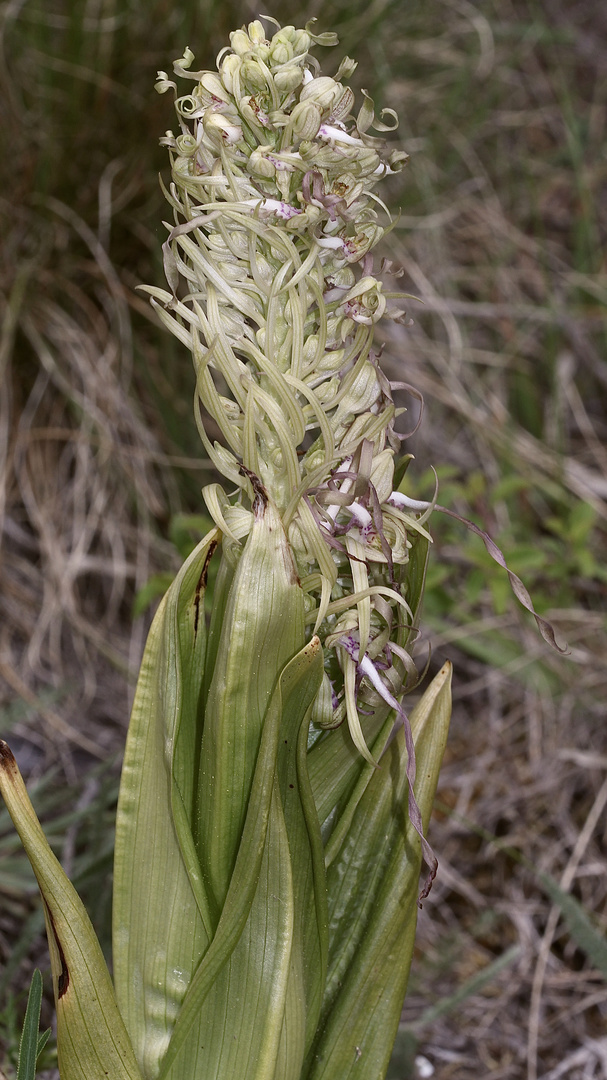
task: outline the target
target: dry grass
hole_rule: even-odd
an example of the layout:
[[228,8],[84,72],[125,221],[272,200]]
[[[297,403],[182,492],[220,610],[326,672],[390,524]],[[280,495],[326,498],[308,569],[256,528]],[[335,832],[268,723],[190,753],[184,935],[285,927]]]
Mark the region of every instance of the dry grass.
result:
[[[324,29],[341,19],[341,39],[362,60],[360,82],[400,112],[411,165],[395,198],[404,206],[389,253],[406,268],[405,287],[425,303],[411,305],[414,327],[386,330],[385,364],[423,392],[427,416],[413,442],[413,482],[424,485],[429,464],[452,466],[444,487],[459,510],[499,537],[509,559],[530,548],[544,554],[532,571],[534,594],[571,650],[567,659],[553,656],[512,602],[494,611],[495,576],[470,540],[437,522],[437,565],[446,569],[426,607],[436,664],[447,654],[457,663],[453,727],[431,839],[440,859],[440,874],[420,919],[417,957],[403,1020],[439,1080],[596,1080],[607,1075],[607,987],[515,850],[577,898],[603,931],[606,927],[606,578],[600,574],[607,513],[605,314],[607,271],[604,262],[607,168],[605,159],[607,20],[596,4],[431,2],[418,8],[385,1],[348,14],[338,2],[318,9]],[[145,13],[136,6],[127,42],[118,48],[121,5],[82,5],[79,16],[93,21],[77,70],[58,21],[69,12],[58,0],[51,9],[9,3],[4,12],[4,57],[13,86],[3,96],[15,167],[6,173],[2,202],[0,418],[2,549],[0,708],[21,700],[23,708],[3,713],[25,770],[34,781],[56,766],[55,787],[67,783],[96,807],[82,772],[119,752],[147,622],[131,620],[132,596],[153,572],[176,564],[166,537],[167,520],[178,508],[198,510],[189,409],[188,365],[154,329],[131,288],[139,280],[158,280],[154,140],[170,121],[162,104],[144,105],[155,70],[213,25],[214,7],[177,17],[158,2],[153,11],[169,28],[148,33]],[[19,922],[34,906],[32,892],[9,893],[0,875],[0,956],[7,963]],[[62,150],[55,162],[48,144],[63,146],[59,113],[69,86],[82,90],[76,166]],[[572,525],[580,502],[593,507],[595,523],[578,543]],[[221,10],[212,47],[249,12]],[[20,964],[14,985],[26,982],[32,962],[44,955],[38,942]],[[37,73],[47,90],[53,116],[27,84]],[[34,37],[51,15],[57,23],[51,48]],[[82,821],[72,827],[67,854],[83,851]],[[505,967],[483,984],[482,972],[512,948]],[[131,123],[125,124],[120,87],[128,82]],[[474,573],[482,579],[475,593],[467,585]],[[100,18],[119,21],[102,33]]]
[[[129,312],[124,292],[114,269],[90,229],[63,203],[48,201],[49,217],[30,215],[23,230],[42,232],[47,250],[33,254],[8,292],[4,316],[5,389],[3,425],[3,627],[0,645],[0,671],[10,693],[35,695],[42,686],[62,693],[61,721],[56,711],[44,710],[44,723],[37,733],[63,753],[65,769],[74,772],[67,757],[76,746],[101,759],[117,745],[111,729],[122,728],[126,698],[122,684],[128,671],[135,670],[141,641],[132,640],[127,618],[134,589],[144,583],[156,561],[149,520],[166,512],[166,481],[155,466],[160,457],[157,441],[144,423],[129,393],[132,367]],[[69,276],[61,270],[60,251],[67,244],[70,254]],[[4,279],[8,279],[14,265],[12,252],[7,252]],[[16,736],[28,739],[27,727],[19,726]],[[78,260],[75,249],[81,237],[83,252]]]
[[[495,533],[543,544],[555,484],[563,501],[590,503],[600,525],[589,544],[604,545],[607,510],[604,324],[607,279],[601,249],[606,229],[604,53],[605,23],[586,6],[503,5],[488,20],[470,4],[446,4],[444,32],[432,43],[403,40],[402,53],[426,64],[430,77],[421,108],[413,79],[403,89],[413,151],[411,167],[417,194],[416,212],[402,215],[392,249],[426,308],[411,304],[415,327],[393,331],[386,349],[390,357],[406,356],[407,376],[425,395],[428,420],[415,438],[414,454],[423,462],[450,463],[460,481],[459,508]],[[441,872],[420,922],[417,964],[404,1018],[440,1080],[473,1077],[580,1080],[607,1076],[607,986],[574,941],[532,874],[504,849],[513,848],[575,895],[606,929],[606,887],[605,585],[571,576],[568,609],[547,612],[571,652],[565,660],[548,654],[530,626],[510,607],[497,618],[485,593],[473,624],[458,625],[458,602],[446,614],[433,645],[438,657],[455,654],[457,675],[452,737],[442,777],[432,839],[441,855]],[[440,103],[466,67],[468,101],[488,97],[490,108],[475,104],[476,124],[462,111],[439,117]],[[506,968],[480,990],[474,990],[474,978],[513,945],[517,951]],[[428,1009],[469,984],[470,995],[430,1023],[418,1023]],[[504,474],[524,478],[523,499],[491,497]],[[440,554],[457,578],[466,572],[451,533]],[[492,668],[472,656],[470,634],[496,661]],[[476,501],[466,499],[466,477],[476,474]],[[465,44],[476,33],[476,64],[471,63]],[[433,156],[438,142],[450,151],[448,164]],[[474,832],[477,825],[499,839],[499,848]],[[544,583],[546,605],[559,589]],[[510,638],[518,642],[517,652],[501,651]]]

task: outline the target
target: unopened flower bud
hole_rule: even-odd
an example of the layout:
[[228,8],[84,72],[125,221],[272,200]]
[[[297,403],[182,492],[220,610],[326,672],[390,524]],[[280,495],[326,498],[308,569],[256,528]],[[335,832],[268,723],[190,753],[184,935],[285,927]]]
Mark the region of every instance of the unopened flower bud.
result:
[[307,83],[303,88],[300,95],[300,101],[312,101],[323,109],[330,113],[334,104],[342,97],[344,92],[343,87],[336,83],[331,77],[318,77]]
[[292,31],[291,39],[295,56],[301,56],[308,52],[311,44],[311,36],[306,30],[295,30],[291,27],[287,28]]
[[247,31],[248,29],[248,35],[251,41],[255,45],[267,44],[265,31],[263,25],[258,19],[248,24]]
[[282,93],[291,93],[302,83],[303,77],[303,72],[301,67],[296,64],[288,64],[274,72],[274,80],[276,88]]
[[240,70],[242,63],[240,57],[235,54],[228,54],[222,59],[220,71],[222,82],[228,94],[232,94],[234,89],[234,80],[236,75]]
[[251,154],[249,160],[249,167],[255,175],[265,178],[271,178],[275,176],[276,169],[274,164],[267,156],[268,152],[273,148],[270,146],[263,146],[254,150]]
[[271,64],[276,66],[288,63],[293,57],[293,50],[291,45],[283,40],[279,41],[273,40],[270,49],[270,60]]
[[267,93],[268,89],[267,78],[256,58],[252,57],[243,61],[241,65],[240,75],[243,88],[252,94],[263,93]]
[[291,113],[290,122],[286,130],[291,132],[299,138],[306,140],[312,140],[316,135],[320,127],[322,118],[322,113],[320,107],[313,102],[302,101],[297,104]]
[[252,50],[252,42],[243,28],[230,33],[230,44],[235,53],[239,56],[244,56]]
[[297,217],[293,217],[287,224],[287,228],[298,231],[311,230],[322,220],[325,215],[322,209],[315,206],[309,205],[299,213]]

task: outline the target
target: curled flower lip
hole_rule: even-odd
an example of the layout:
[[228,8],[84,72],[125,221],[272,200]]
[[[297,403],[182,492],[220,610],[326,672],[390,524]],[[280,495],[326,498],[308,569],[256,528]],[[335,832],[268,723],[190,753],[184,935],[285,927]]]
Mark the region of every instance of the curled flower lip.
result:
[[399,492],[393,491],[387,500],[388,504],[397,507],[404,507],[415,510],[424,511],[430,509],[432,504],[426,501],[416,500],[409,497]]
[[344,246],[344,242],[342,238],[337,236],[325,236],[316,238],[317,244],[321,247],[337,250],[342,250]]
[[248,205],[252,207],[259,207],[260,211],[276,214],[284,220],[288,220],[303,213],[303,211],[283,201],[270,198],[260,200],[250,199],[245,200],[239,205]]
[[422,849],[430,870],[418,903],[427,896],[438,866],[436,858],[430,846],[424,836],[421,815],[414,793],[414,785],[416,777],[416,766],[415,751],[410,722],[402,706],[386,686],[379,674],[377,660],[373,662],[365,652],[361,658],[359,643],[351,633],[343,637],[339,642],[354,663],[360,676],[366,677],[380,697],[396,712],[396,721],[384,748],[385,751],[399,729],[404,728],[405,739],[408,757],[406,771],[409,786],[408,799],[409,818],[420,838]]
[[350,145],[364,147],[364,143],[359,139],[352,136],[343,129],[326,124],[321,124],[317,134],[322,138],[330,141],[341,142]]
[[295,166],[284,160],[280,159],[280,158],[270,154],[267,158],[270,160],[277,170],[294,171]]
[[349,512],[356,523],[360,527],[361,538],[366,539],[370,534],[373,524],[371,515],[366,509],[354,501],[346,507],[346,511]]

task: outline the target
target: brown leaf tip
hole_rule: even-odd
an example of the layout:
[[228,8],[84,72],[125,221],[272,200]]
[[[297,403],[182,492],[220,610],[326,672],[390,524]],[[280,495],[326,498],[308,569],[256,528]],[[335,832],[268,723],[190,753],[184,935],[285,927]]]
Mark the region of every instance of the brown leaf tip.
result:
[[0,767],[4,769],[7,774],[18,775],[19,772],[16,760],[9,746],[5,741],[0,739]]

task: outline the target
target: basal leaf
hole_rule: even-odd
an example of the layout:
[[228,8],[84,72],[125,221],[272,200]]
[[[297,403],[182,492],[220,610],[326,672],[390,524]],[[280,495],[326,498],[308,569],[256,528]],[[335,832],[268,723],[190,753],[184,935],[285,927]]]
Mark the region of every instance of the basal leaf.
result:
[[226,603],[208,695],[205,704],[197,789],[196,840],[201,864],[218,912],[223,906],[240,843],[267,708],[277,680],[286,663],[299,652],[305,642],[303,594],[280,516],[257,479],[252,527],[240,556]]
[[141,1080],[132,1047],[117,1005],[109,973],[95,933],[81,901],[48,844],[30,801],[16,762],[6,743],[0,740],[0,789],[34,871],[43,897],[57,1015],[57,1040],[59,1065],[62,1080],[128,1080]]
[[[288,971],[289,955],[284,953],[285,913],[292,924],[292,879],[286,831],[278,796],[276,773],[279,737],[284,716],[289,714],[296,729],[302,724],[320,684],[322,673],[322,652],[318,638],[314,638],[286,666],[276,686],[265,717],[240,847],[215,936],[190,985],[158,1080],[184,1080],[192,1076],[211,1076],[216,1080],[233,1077],[272,1080],[282,1022],[274,1006],[285,1002],[285,957]],[[260,967],[260,957],[267,947],[275,966],[264,972]],[[265,999],[267,1012],[257,1008]]]
[[205,891],[192,838],[194,791],[193,763],[196,741],[200,742],[199,697],[203,677],[206,634],[202,602],[208,561],[217,542],[218,532],[214,529],[194,550],[161,603],[152,626],[144,654],[129,728],[118,806],[114,879],[114,969],[117,997],[144,1077],[156,1077],[190,980],[210,942],[215,917]]
[[[304,1074],[306,1080],[345,1080],[363,1075],[379,1080],[385,1075],[402,1007],[414,942],[421,861],[420,840],[407,815],[406,751],[404,733],[401,729],[372,776],[357,807],[345,841],[328,872],[330,954],[327,985],[318,1038]],[[409,717],[416,747],[417,769],[416,798],[427,828],[450,718],[450,667],[446,664]]]

